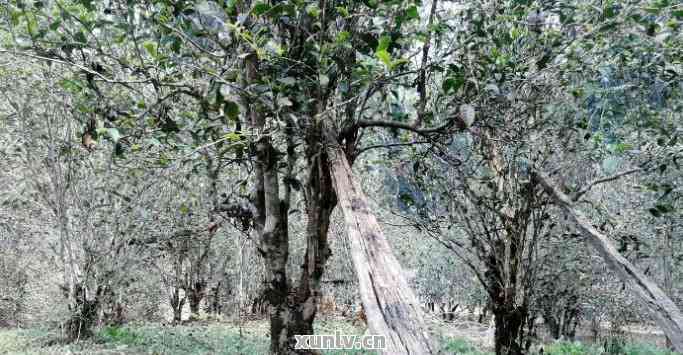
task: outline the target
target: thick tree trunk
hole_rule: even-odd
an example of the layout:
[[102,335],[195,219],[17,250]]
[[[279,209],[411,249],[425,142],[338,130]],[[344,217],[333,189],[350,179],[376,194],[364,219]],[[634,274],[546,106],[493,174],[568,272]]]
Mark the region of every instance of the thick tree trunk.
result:
[[[491,251],[486,264],[488,269],[485,274],[487,281],[487,290],[489,294],[495,326],[494,340],[496,355],[521,355],[524,338],[524,322],[528,315],[526,308],[522,305],[517,304],[517,286],[516,267],[514,263],[510,267],[510,261],[506,258],[504,253],[506,246],[502,240],[498,240]],[[506,278],[505,273],[506,266],[513,271]],[[514,255],[515,249],[510,254]]]
[[318,145],[310,144],[311,150],[307,152],[310,171],[308,185],[306,189],[306,202],[307,224],[306,232],[307,246],[300,282],[296,291],[292,309],[293,321],[290,330],[290,334],[304,335],[313,334],[313,324],[316,314],[317,306],[321,297],[321,279],[324,273],[326,263],[331,253],[327,238],[330,222],[330,216],[337,202],[336,195],[333,188],[326,153],[319,150]]
[[[265,295],[269,305],[271,343],[270,348],[271,354],[291,354],[295,342],[293,334],[288,333],[292,319],[291,307],[288,301],[290,290],[290,285],[287,275],[287,262],[289,254],[288,225],[288,219],[290,195],[290,186],[284,184],[284,198],[280,198],[280,175],[278,169],[279,157],[266,126],[266,119],[264,114],[251,105],[250,98],[244,97],[245,105],[248,109],[249,125],[255,131],[262,134],[255,143],[255,152],[256,158],[254,166],[255,190],[252,199],[254,207],[254,228],[259,238],[259,251],[264,258],[266,264],[267,280]],[[245,86],[258,82],[259,78],[258,67],[258,60],[254,52],[245,58]],[[289,169],[294,168],[290,163]]]
[[495,333],[494,338],[496,355],[520,355],[523,353],[520,338],[523,326],[524,317],[526,316],[522,310],[510,304],[496,304],[494,308]]
[[199,317],[200,304],[204,297],[205,293],[206,283],[199,281],[193,285],[190,289],[186,290],[190,311],[191,315],[191,319],[198,319]]
[[221,291],[221,282],[219,281],[215,286],[211,288],[210,304],[208,308],[210,313],[217,315],[222,314]]
[[683,353],[683,316],[678,308],[668,296],[653,282],[618,252],[608,237],[596,230],[582,212],[576,209],[569,197],[559,190],[546,175],[540,172],[535,172],[536,179],[553,198],[558,205],[575,221],[579,229],[583,231],[589,241],[600,254],[606,263],[617,275],[621,281],[628,285],[642,303],[651,310],[658,325],[667,335],[676,351]]
[[279,197],[279,184],[274,150],[270,144],[261,142],[256,145],[263,145],[261,153],[267,152],[265,157],[261,157],[259,160],[266,163],[262,168],[263,174],[266,215],[264,228],[261,234],[260,246],[265,257],[268,281],[266,296],[270,309],[271,354],[287,354],[291,336],[288,332],[291,316],[287,300],[290,290],[287,274],[288,242],[287,218],[288,210],[286,203],[282,202]]
[[92,329],[97,319],[97,315],[99,310],[99,296],[100,290],[93,295],[90,295],[86,288],[78,282],[74,287],[74,291],[70,296],[70,303],[69,308],[71,313],[71,317],[66,323],[65,330],[68,341],[76,341],[80,339],[84,339],[92,336]]
[[173,324],[179,324],[182,319],[182,311],[186,298],[185,296],[181,297],[180,294],[180,288],[176,287],[172,292],[169,301],[171,307],[173,312]]
[[386,342],[385,354],[431,354],[437,352],[426,331],[422,310],[416,296],[408,283],[403,271],[368,204],[367,199],[358,183],[354,178],[346,156],[337,142],[330,139],[327,146],[333,184],[342,209],[351,249],[352,260],[359,279],[360,295],[367,317],[367,321],[371,332],[385,336]]

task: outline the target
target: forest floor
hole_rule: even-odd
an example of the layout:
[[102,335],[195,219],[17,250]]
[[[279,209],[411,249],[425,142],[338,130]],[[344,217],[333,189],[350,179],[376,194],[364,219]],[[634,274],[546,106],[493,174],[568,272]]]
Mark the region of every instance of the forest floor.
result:
[[[267,354],[269,338],[268,322],[262,321],[245,321],[240,324],[232,322],[217,322],[199,321],[173,327],[154,323],[129,324],[121,327],[110,327],[99,330],[91,339],[69,344],[60,343],[57,332],[43,329],[0,329],[0,354],[46,355],[69,354],[91,354],[95,355],[114,354],[162,354],[166,355],[195,354]],[[487,340],[490,330],[483,328],[456,326],[443,323],[441,329],[430,328],[440,343],[444,354],[473,355],[488,355],[492,353]],[[592,346],[580,343],[552,343],[544,346],[544,354],[557,355],[590,355],[603,353],[603,347]],[[316,326],[316,334],[333,334],[337,331],[343,334],[363,335],[365,329],[354,325],[349,321],[333,319],[317,321]],[[671,353],[643,343],[626,343],[618,354],[628,355],[667,355]],[[371,351],[351,350],[324,351],[325,355],[339,354],[375,354]]]

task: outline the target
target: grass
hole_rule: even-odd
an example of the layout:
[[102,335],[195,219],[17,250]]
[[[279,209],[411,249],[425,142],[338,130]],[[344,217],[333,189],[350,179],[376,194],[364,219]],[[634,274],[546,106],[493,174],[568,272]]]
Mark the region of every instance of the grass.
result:
[[[154,355],[235,354],[267,354],[269,344],[268,327],[266,322],[249,322],[243,327],[241,336],[239,327],[233,324],[225,323],[194,324],[171,327],[157,324],[133,324],[120,327],[107,327],[98,331],[93,338],[71,344],[60,343],[58,335],[55,331],[37,329],[23,330],[0,330],[0,354],[32,355],[75,354],[147,354]],[[316,334],[332,334],[336,331],[346,334],[363,335],[363,330],[343,322],[324,321],[316,324]],[[358,354],[374,354],[374,352],[358,350],[345,350],[343,351],[325,351],[325,355]]]
[[[20,329],[0,330],[0,355],[8,354],[27,355],[86,354],[90,355],[119,354],[131,355],[136,354],[162,355],[199,354],[255,354],[268,354],[269,338],[267,322],[246,322],[241,329],[232,323],[195,323],[173,327],[156,324],[132,324],[120,327],[107,327],[98,331],[92,339],[70,344],[60,343],[58,335],[55,331],[40,329]],[[548,355],[594,355],[611,354],[604,352],[603,346],[593,346],[576,342],[558,342],[544,345],[544,353]],[[462,355],[491,355],[494,353],[481,350],[467,340],[459,338],[441,337],[442,353]],[[645,344],[620,343],[612,348],[614,355],[674,355],[674,353]],[[322,320],[315,324],[315,334],[333,334],[337,331],[344,334],[362,335],[365,330],[354,326],[347,322]],[[372,351],[352,350],[323,351],[324,355],[361,354],[376,354]]]
[[607,351],[601,346],[589,345],[577,342],[558,342],[545,347],[545,354],[550,355],[674,355],[676,354],[668,350],[658,348],[649,344],[636,343],[614,342],[608,347]]
[[485,352],[478,349],[471,343],[465,339],[457,338],[445,338],[443,341],[444,345],[442,348],[443,352],[448,354],[467,355],[492,355],[492,352]]

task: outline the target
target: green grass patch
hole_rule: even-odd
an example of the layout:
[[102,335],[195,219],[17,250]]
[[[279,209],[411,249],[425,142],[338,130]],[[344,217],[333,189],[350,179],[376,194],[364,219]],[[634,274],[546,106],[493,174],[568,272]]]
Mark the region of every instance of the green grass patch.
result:
[[108,343],[119,343],[133,345],[142,338],[131,329],[123,327],[115,326],[110,326],[105,328],[97,334],[99,339],[103,342]]
[[448,354],[467,355],[487,355],[494,354],[491,352],[485,352],[480,350],[474,345],[470,342],[464,339],[458,338],[445,338],[443,341],[444,344],[442,348],[442,351]]
[[120,348],[124,346],[130,347],[127,353],[135,353],[139,350],[144,350],[144,354],[266,354],[268,349],[268,339],[262,336],[246,334],[240,336],[238,328],[231,325],[221,324],[214,324],[205,326],[195,326],[191,325],[171,327],[164,327],[156,325],[146,325],[131,327],[108,328],[99,333],[99,339],[104,340],[108,347]]
[[545,346],[545,354],[552,355],[675,355],[675,353],[665,349],[658,348],[654,345],[638,343],[629,343],[622,341],[610,341],[606,341],[607,347],[587,344],[576,342],[559,342]]
[[579,342],[556,342],[558,343],[551,344],[544,347],[545,351],[545,354],[552,355],[583,355],[602,354],[602,350]]

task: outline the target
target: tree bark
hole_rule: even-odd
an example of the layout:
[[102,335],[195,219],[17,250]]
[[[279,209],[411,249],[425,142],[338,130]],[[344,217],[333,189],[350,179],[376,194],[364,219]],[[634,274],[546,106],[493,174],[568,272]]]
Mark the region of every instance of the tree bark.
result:
[[507,303],[506,304],[494,305],[495,333],[494,338],[496,355],[522,355],[522,345],[519,341],[521,332],[523,327],[523,320],[525,316],[521,309],[511,304]]
[[[279,157],[266,126],[266,117],[245,97],[244,99],[250,127],[261,135],[255,142],[254,153],[256,157],[254,167],[254,178],[255,188],[252,200],[254,207],[254,228],[259,238],[259,251],[264,258],[266,264],[267,280],[265,295],[269,305],[271,343],[269,351],[273,354],[291,354],[295,343],[294,336],[289,331],[292,320],[291,307],[289,303],[290,285],[287,275],[287,262],[289,254],[288,221],[290,187],[285,183],[283,198],[280,197],[280,174],[278,170]],[[259,78],[258,67],[258,60],[255,53],[251,53],[245,59],[246,86],[258,82]]]
[[[524,306],[517,303],[518,282],[516,270],[516,263],[505,255],[506,245],[501,239],[494,242],[493,247],[488,256],[486,276],[487,280],[487,289],[491,302],[491,308],[494,318],[495,328],[494,339],[496,355],[521,355],[524,338],[524,320],[528,317],[528,312]],[[515,243],[511,243],[513,249],[510,254],[516,255]],[[513,272],[505,273],[506,267]],[[517,236],[513,232],[508,235]]]
[[[331,253],[327,239],[331,214],[337,203],[337,199],[332,184],[326,152],[319,149],[319,145],[310,143],[307,155],[310,171],[308,185],[306,189],[306,204],[307,226],[306,231],[307,245],[301,278],[295,294],[295,301],[292,308],[293,318],[290,334],[304,335],[313,334],[313,323],[321,296],[321,279],[324,273],[326,263]],[[319,140],[320,135],[312,138]]]
[[416,296],[410,287],[401,267],[368,204],[367,199],[358,183],[354,178],[346,155],[334,138],[328,138],[327,149],[333,185],[343,212],[348,237],[350,241],[352,260],[359,279],[360,295],[367,317],[367,321],[371,332],[385,336],[386,346],[382,353],[395,355],[402,354],[430,354],[437,353],[425,329],[423,313]]
[[664,332],[670,340],[675,351],[683,353],[683,316],[678,308],[670,298],[653,282],[638,269],[619,253],[608,237],[600,233],[588,220],[583,213],[575,208],[570,198],[557,188],[546,175],[540,172],[534,172],[535,178],[555,201],[574,221],[582,232],[586,235],[588,240],[600,254],[606,263],[617,275],[621,281],[628,285],[642,303],[651,310],[658,325]]
[[175,287],[173,290],[169,300],[173,313],[173,324],[179,324],[182,319],[182,311],[186,298],[185,296],[181,297],[179,292],[181,291],[179,287]]
[[76,341],[80,339],[84,339],[92,336],[92,329],[96,321],[100,303],[99,300],[101,289],[98,289],[95,295],[90,295],[86,287],[79,283],[74,286],[74,293],[70,302],[69,308],[71,313],[71,317],[66,323],[66,335],[68,341]]
[[191,315],[191,319],[198,319],[199,315],[200,305],[205,293],[205,284],[202,282],[197,282],[191,288],[187,290],[188,301]]

